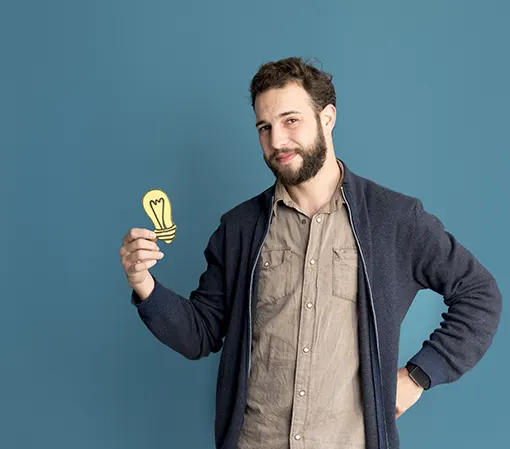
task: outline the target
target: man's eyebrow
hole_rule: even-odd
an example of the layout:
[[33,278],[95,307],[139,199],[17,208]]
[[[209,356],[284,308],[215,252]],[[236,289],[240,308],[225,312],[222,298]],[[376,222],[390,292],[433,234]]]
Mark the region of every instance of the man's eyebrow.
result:
[[[288,115],[295,114],[302,114],[298,111],[296,110],[292,110],[290,111],[284,112],[278,115],[278,118],[281,118]],[[255,127],[257,127],[262,124],[267,123],[263,120],[259,120],[255,125]]]

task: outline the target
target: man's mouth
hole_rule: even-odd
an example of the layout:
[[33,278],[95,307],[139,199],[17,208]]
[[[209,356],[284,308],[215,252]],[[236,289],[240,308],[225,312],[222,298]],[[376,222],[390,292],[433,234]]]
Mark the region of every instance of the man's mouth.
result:
[[277,157],[277,161],[281,163],[285,163],[288,162],[293,159],[296,154],[292,152],[288,153],[284,153]]

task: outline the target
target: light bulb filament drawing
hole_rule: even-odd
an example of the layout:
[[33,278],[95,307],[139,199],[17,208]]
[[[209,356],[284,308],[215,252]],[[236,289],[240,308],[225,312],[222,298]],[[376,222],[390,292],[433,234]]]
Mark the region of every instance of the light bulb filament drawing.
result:
[[[158,199],[150,201],[150,205],[154,215],[156,218],[158,223],[159,229],[163,229],[167,226],[165,226],[164,215],[164,210],[165,202],[163,198]],[[154,208],[159,202],[161,205],[161,211],[156,212]]]

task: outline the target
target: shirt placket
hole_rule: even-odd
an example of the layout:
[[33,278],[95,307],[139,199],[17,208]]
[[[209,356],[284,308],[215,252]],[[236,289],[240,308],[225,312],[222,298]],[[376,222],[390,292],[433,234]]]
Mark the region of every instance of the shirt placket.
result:
[[309,237],[304,261],[303,278],[303,286],[300,304],[301,308],[297,348],[296,370],[294,388],[294,395],[290,433],[290,449],[301,449],[305,447],[306,433],[306,416],[308,404],[310,377],[312,370],[312,360],[313,352],[317,349],[312,346],[315,315],[315,308],[317,297],[317,284],[319,264],[318,253],[320,246],[320,226],[322,222],[321,214],[317,214],[311,219]]

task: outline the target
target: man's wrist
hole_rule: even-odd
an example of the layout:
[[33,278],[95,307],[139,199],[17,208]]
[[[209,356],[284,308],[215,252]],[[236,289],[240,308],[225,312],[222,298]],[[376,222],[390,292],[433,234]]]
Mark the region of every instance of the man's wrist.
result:
[[140,283],[132,285],[132,287],[141,302],[142,302],[149,298],[153,291],[155,286],[155,280],[149,272],[149,275]]

